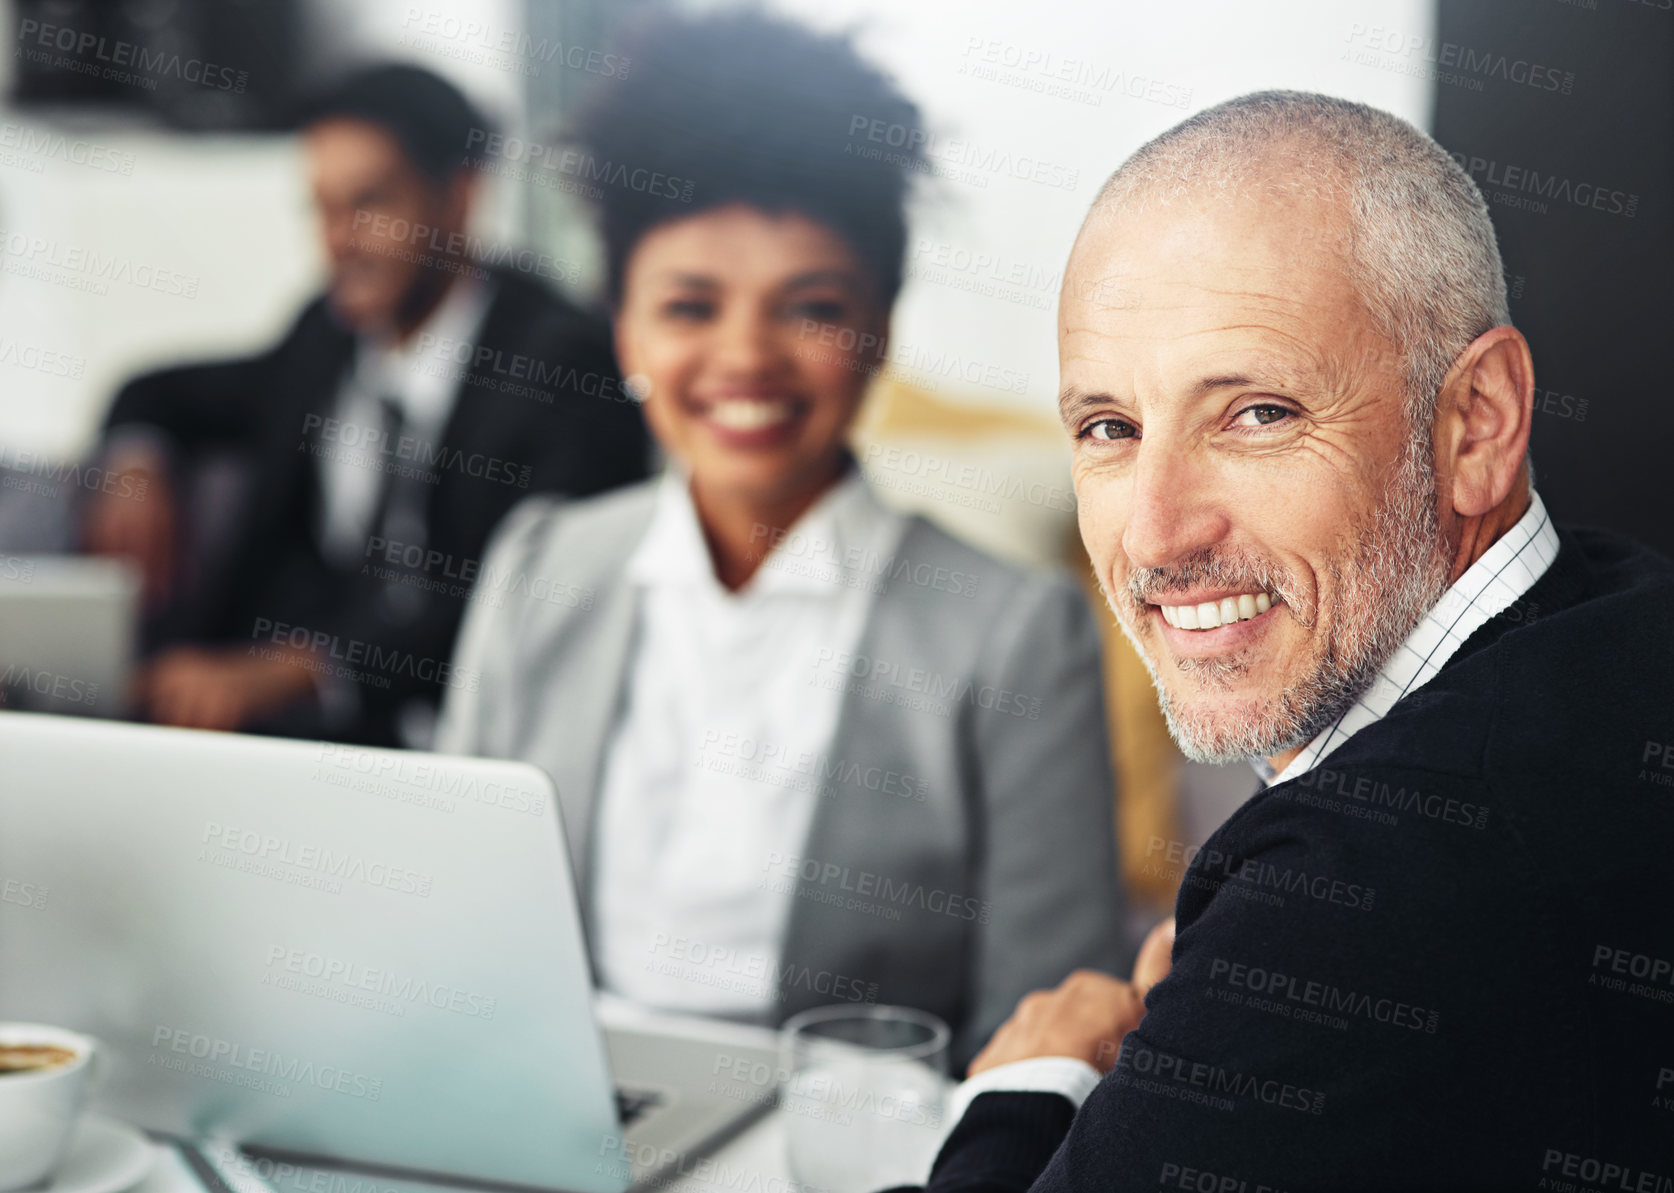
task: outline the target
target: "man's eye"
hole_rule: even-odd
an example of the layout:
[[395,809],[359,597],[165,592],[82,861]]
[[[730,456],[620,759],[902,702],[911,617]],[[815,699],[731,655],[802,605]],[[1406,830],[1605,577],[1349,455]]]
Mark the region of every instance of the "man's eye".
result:
[[[1286,407],[1274,404],[1259,404],[1244,409],[1237,417],[1240,426],[1263,426],[1273,424],[1285,418],[1293,416],[1293,412]],[[1251,421],[1245,421],[1247,416]]]
[[822,323],[838,324],[844,321],[848,314],[847,305],[839,300],[831,299],[814,299],[795,304],[791,313],[797,318],[807,319]]
[[1120,439],[1131,438],[1136,435],[1136,428],[1130,423],[1121,419],[1108,418],[1099,420],[1089,424],[1082,430],[1080,437],[1106,441]]

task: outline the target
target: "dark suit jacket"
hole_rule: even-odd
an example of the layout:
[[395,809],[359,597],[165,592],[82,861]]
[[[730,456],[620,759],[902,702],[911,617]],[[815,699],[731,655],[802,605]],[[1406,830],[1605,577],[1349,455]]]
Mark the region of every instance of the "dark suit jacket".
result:
[[1173,972],[1149,994],[1146,1017],[1079,1114],[1057,1094],[980,1095],[940,1154],[930,1190],[1400,1190],[1663,1189],[1674,1183],[1674,902],[1668,893],[1674,819],[1674,567],[1665,558],[1611,535],[1565,531],[1555,563],[1520,602],[1479,629],[1433,678],[1307,773],[1255,795],[1223,825],[1189,866],[1178,900]]
[[107,419],[107,433],[136,426],[159,432],[189,459],[228,451],[240,458],[246,481],[224,580],[185,625],[172,626],[168,637],[272,647],[274,639],[316,642],[339,681],[356,685],[351,724],[321,724],[316,710],[296,710],[265,729],[380,744],[394,744],[399,711],[413,699],[435,706],[446,683],[470,682],[447,668],[473,576],[491,530],[513,504],[535,491],[584,496],[641,478],[648,469],[648,442],[641,413],[620,387],[606,329],[546,288],[511,272],[495,271],[495,295],[465,365],[437,355],[434,364],[463,375],[451,418],[436,442],[364,454],[372,468],[423,466],[427,553],[391,559],[374,541],[353,567],[339,566],[324,558],[317,542],[321,494],[319,452],[357,451],[325,421],[335,417],[340,385],[354,358],[355,339],[316,298],[276,347],[254,358],[168,369],[135,379],[121,391]]

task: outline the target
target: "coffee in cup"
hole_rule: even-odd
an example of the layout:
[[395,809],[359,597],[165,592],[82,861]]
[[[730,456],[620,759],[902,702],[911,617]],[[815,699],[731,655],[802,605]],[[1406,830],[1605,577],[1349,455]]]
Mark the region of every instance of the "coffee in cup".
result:
[[10,1044],[0,1043],[0,1077],[48,1069],[74,1061],[78,1055],[74,1050],[52,1044]]

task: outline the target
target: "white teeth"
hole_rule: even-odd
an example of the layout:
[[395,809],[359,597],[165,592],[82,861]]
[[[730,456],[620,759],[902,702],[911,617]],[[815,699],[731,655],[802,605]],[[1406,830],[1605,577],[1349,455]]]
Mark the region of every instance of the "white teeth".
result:
[[1253,618],[1269,611],[1279,600],[1267,592],[1247,593],[1194,605],[1158,606],[1166,622],[1177,628],[1193,630],[1206,630]]
[[727,429],[743,431],[757,430],[787,422],[793,416],[789,403],[743,399],[728,399],[716,402],[710,407],[709,416],[712,421]]

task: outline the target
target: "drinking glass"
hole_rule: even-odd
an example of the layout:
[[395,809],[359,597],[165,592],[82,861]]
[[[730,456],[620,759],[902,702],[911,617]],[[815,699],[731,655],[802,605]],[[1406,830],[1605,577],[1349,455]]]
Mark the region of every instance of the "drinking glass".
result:
[[811,1009],[786,1020],[779,1037],[785,1084],[781,1103],[791,1174],[803,1188],[838,1193],[871,1193],[892,1185],[924,1183],[944,1133],[942,1118],[947,1087],[949,1027],[935,1015],[905,1007],[848,1004]]

